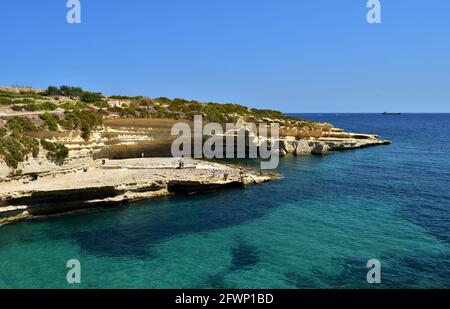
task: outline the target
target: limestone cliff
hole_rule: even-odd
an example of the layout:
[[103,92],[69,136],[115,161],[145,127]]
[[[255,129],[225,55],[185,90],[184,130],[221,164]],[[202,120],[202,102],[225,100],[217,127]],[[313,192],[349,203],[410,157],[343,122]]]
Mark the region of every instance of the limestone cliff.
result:
[[[76,211],[103,206],[109,206],[127,202],[164,196],[175,193],[192,193],[210,191],[232,186],[245,186],[269,181],[271,177],[264,175],[258,175],[222,164],[195,160],[186,158],[143,158],[139,159],[95,161],[88,168],[57,171],[41,175],[36,179],[29,179],[25,176],[0,182],[0,225],[15,221],[37,217]],[[180,159],[184,164],[183,168],[179,168]]]

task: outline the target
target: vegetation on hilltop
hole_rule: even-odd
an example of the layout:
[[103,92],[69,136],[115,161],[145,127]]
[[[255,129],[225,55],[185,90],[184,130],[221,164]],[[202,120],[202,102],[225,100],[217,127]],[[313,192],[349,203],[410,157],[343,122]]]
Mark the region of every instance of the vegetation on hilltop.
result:
[[[150,98],[139,96],[122,96],[116,95],[109,97],[104,96],[100,93],[83,90],[79,87],[65,86],[49,86],[45,91],[35,91],[28,89],[18,91],[8,91],[3,88],[0,92],[0,105],[12,105],[12,109],[16,111],[53,111],[60,108],[67,112],[88,109],[92,110],[103,109],[110,115],[116,115],[120,117],[190,119],[195,115],[202,114],[208,121],[219,122],[231,122],[240,119],[252,121],[261,121],[265,118],[275,121],[299,121],[299,119],[287,116],[278,111],[253,109],[237,104],[204,103],[197,101],[178,98],[172,99],[166,97]],[[115,104],[107,101],[119,101],[121,104]]]
[[0,89],[0,97],[2,98],[17,99],[15,98],[23,99],[27,98],[34,99],[42,99],[44,98],[41,92],[37,91],[38,90],[24,89],[13,89],[4,88]]
[[160,118],[192,120],[195,115],[202,115],[206,121],[219,123],[232,122],[240,120],[258,122],[279,122],[286,128],[286,132],[291,129],[294,136],[304,136],[311,135],[314,131],[314,136],[320,133],[314,123],[285,115],[279,111],[254,109],[236,104],[203,103],[198,101],[178,98],[172,99],[165,97],[151,98],[140,96],[121,96],[117,95],[108,97],[96,92],[86,91],[79,87],[65,86],[51,86],[44,90],[34,90],[30,88],[0,88],[0,106],[15,112],[25,112],[21,117],[9,117],[5,127],[0,127],[0,157],[11,167],[16,169],[19,162],[26,160],[29,155],[37,156],[39,152],[39,145],[48,152],[47,158],[57,162],[62,162],[68,155],[68,150],[65,146],[38,139],[30,136],[33,132],[37,133],[50,131],[55,132],[62,130],[76,130],[81,132],[82,139],[89,140],[92,130],[103,125],[103,120],[108,117],[133,118]]
[[49,86],[45,92],[44,90],[44,95],[47,96],[60,96],[75,97],[79,97],[81,96],[86,92],[79,87],[75,87],[67,86],[64,85],[59,87],[53,86]]

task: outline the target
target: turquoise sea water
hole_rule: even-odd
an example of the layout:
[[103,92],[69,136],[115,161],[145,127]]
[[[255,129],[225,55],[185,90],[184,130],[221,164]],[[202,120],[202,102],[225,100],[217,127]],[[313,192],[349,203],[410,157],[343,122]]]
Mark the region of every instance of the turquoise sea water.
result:
[[95,211],[32,222],[24,222],[0,228],[0,288],[73,288],[66,283],[66,262],[72,258],[80,259],[82,283],[76,287],[92,288],[373,288],[366,283],[366,264],[369,259],[379,259],[382,265],[382,288],[450,288],[450,115],[404,115],[398,116],[335,114],[310,114],[303,117],[328,122],[349,130],[366,133],[379,133],[382,137],[393,140],[394,144],[360,150],[334,153],[324,157],[282,158],[278,171],[285,176],[281,180],[247,189],[231,189],[204,195],[180,196],[144,202],[113,209]]

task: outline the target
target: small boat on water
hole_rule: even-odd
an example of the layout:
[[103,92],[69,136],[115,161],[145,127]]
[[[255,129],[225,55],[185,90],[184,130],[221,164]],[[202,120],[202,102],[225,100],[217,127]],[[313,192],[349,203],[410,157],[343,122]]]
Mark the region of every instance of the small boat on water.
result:
[[401,115],[401,113],[397,113],[387,112],[383,112],[382,115]]

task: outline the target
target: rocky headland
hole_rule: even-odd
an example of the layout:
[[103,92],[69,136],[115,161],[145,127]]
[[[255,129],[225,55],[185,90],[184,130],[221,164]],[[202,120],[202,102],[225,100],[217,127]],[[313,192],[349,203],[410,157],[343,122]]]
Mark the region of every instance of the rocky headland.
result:
[[[180,158],[171,158],[170,146],[175,137],[171,135],[171,127],[176,123],[183,122],[192,126],[193,115],[202,115],[207,122],[234,123],[245,131],[253,124],[279,124],[279,137],[266,137],[249,134],[248,138],[253,139],[253,144],[259,147],[265,142],[278,145],[277,150],[280,156],[293,155],[300,156],[325,155],[330,152],[390,144],[388,140],[379,139],[378,135],[346,132],[327,123],[319,123],[288,116],[276,111],[252,109],[236,104],[203,103],[179,99],[113,96],[108,97],[74,87],[50,87],[46,90],[14,88],[0,88],[0,225],[20,220],[164,196],[175,193],[189,193],[215,190],[230,186],[244,186],[269,181],[271,177],[222,164],[183,158],[184,168],[179,168]],[[235,134],[226,131],[223,136]]]

